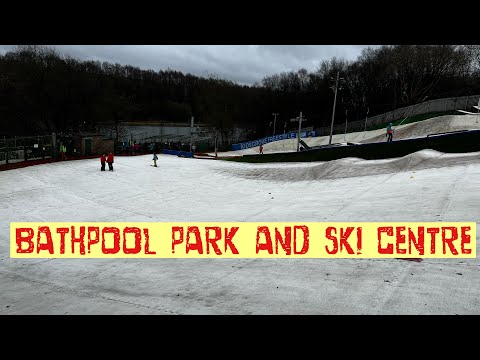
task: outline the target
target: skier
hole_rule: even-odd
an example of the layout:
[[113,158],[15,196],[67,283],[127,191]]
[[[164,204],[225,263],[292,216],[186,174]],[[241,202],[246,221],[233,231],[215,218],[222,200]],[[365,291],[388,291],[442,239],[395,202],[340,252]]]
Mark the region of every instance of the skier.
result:
[[393,133],[392,124],[393,123],[389,123],[389,124],[386,129],[387,142],[392,142]]
[[260,155],[261,154],[263,154],[263,144],[261,144],[259,148]]
[[109,171],[113,171],[113,169],[114,157],[112,153],[110,152],[107,158],[107,162],[109,167]]
[[153,154],[153,159],[154,165],[152,166],[157,167],[157,165],[156,160],[157,162],[158,158],[155,152]]
[[101,163],[101,171],[105,171],[105,167],[106,159],[105,153],[104,155],[103,153],[100,159]]

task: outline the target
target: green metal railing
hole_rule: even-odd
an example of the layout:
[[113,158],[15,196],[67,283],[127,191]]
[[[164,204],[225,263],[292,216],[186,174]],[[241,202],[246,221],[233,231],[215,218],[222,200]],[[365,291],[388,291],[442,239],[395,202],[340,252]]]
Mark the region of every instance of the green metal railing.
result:
[[51,135],[43,135],[41,136],[19,137],[0,139],[0,164],[7,164],[17,162],[49,158],[55,157],[56,153],[54,143],[53,145],[54,137]]

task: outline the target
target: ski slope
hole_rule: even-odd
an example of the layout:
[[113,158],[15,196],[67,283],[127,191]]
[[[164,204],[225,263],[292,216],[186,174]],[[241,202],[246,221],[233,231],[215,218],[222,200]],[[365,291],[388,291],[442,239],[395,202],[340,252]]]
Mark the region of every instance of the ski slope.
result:
[[[449,132],[463,130],[467,130],[480,129],[480,116],[474,115],[445,115],[426,120],[394,127],[394,133],[393,140],[399,140],[426,136],[430,134]],[[348,142],[355,143],[359,143],[382,142],[386,141],[385,132],[387,131],[384,128],[375,130],[356,132],[344,134],[336,134],[332,136],[332,143],[344,143]],[[264,144],[263,150],[264,154],[270,153],[287,152],[292,152],[297,150],[297,139],[287,139]],[[222,157],[237,156],[255,154],[259,154],[259,146],[242,150],[223,152],[217,154]],[[317,137],[301,138],[309,147],[324,145],[329,145],[330,136],[321,136]],[[215,155],[213,152],[208,155]]]
[[325,222],[410,221],[470,221],[480,223],[480,153],[444,154],[429,149],[402,158],[368,161],[351,157],[329,162],[254,164],[183,158],[159,154],[158,168],[150,166],[152,156],[116,157],[113,172],[100,172],[98,159],[59,162],[0,172],[0,314],[480,314],[480,263],[478,259],[424,259],[421,263],[394,259],[16,259],[9,257],[9,222],[115,222],[210,221],[214,222],[283,221]]

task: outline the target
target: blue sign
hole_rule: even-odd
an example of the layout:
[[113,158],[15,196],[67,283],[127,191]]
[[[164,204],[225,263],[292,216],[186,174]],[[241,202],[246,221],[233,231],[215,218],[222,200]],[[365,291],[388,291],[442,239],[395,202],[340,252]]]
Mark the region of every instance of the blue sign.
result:
[[[271,136],[256,140],[237,144],[232,144],[232,150],[241,150],[250,148],[266,144],[271,142],[280,140],[296,138],[298,133],[299,132],[289,132],[289,133]],[[316,136],[315,131],[305,131],[300,133],[300,137]]]

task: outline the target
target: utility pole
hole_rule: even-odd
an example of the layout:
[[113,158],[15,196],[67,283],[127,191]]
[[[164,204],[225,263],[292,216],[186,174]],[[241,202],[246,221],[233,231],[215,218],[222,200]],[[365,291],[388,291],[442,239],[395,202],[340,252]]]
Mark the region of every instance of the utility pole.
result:
[[333,109],[331,125],[330,136],[329,140],[329,144],[330,146],[332,142],[333,128],[334,120],[336,103],[338,87],[338,83],[340,79],[339,76],[339,71],[337,71],[337,74],[334,87],[334,92],[335,92]]
[[272,136],[273,135],[277,134],[276,133],[275,131],[276,127],[276,117],[280,114],[278,113],[272,113],[272,114],[274,117],[273,132]]
[[347,126],[347,117],[348,111],[347,109],[345,113],[346,115],[345,132],[344,139],[346,141]]
[[367,125],[368,114],[369,112],[369,107],[367,107],[367,109],[365,121],[364,132],[363,137],[365,137],[365,133]]
[[194,118],[192,115],[191,119],[190,136],[190,152],[192,152],[193,138],[193,130],[194,122]]
[[300,139],[301,127],[302,121],[306,121],[307,119],[302,117],[302,112],[300,112],[300,116],[296,118],[294,118],[290,120],[291,122],[298,121],[299,123],[299,125],[297,137],[297,152],[299,152],[300,144]]
[[215,150],[215,158],[217,158],[217,154],[218,142],[218,131],[216,128],[215,133],[215,140],[214,142],[215,146],[214,144]]

